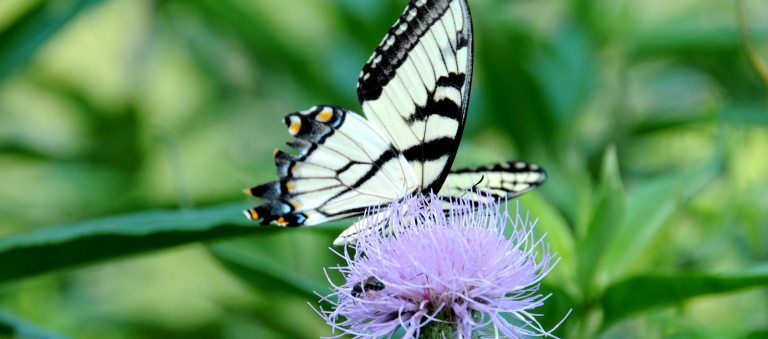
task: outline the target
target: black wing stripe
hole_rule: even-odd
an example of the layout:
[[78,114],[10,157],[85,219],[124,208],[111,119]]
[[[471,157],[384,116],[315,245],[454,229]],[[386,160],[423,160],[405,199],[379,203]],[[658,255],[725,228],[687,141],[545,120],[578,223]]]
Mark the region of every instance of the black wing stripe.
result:
[[[405,119],[409,125],[413,125],[414,122],[423,121],[434,115],[450,118],[458,121],[462,118],[461,109],[459,105],[460,99],[457,101],[447,97],[436,98],[437,89],[434,94],[429,96],[428,100],[424,106],[417,107],[414,113],[409,116]],[[440,77],[436,82],[436,89],[448,88],[460,91],[465,79],[465,75],[456,73],[452,73],[447,76]]]
[[454,158],[463,129],[467,109],[472,66],[471,36],[472,32],[468,8],[465,0],[428,0],[410,2],[403,15],[392,27],[364,68],[358,81],[358,94],[366,116],[389,136],[397,149],[405,151],[434,140],[450,140],[453,146],[441,147],[439,153],[431,154],[427,148],[404,153],[406,160],[413,166],[419,184],[424,191],[440,187]]
[[363,69],[358,84],[358,95],[361,100],[375,100],[379,98],[384,87],[392,80],[392,76],[405,60],[410,52],[419,42],[435,21],[441,17],[449,7],[449,1],[445,0],[427,1],[425,5],[419,6],[414,2],[409,3],[402,16],[389,31]]
[[[536,165],[518,161],[513,161],[487,166],[460,169],[450,172],[443,187],[440,191],[440,196],[451,196],[463,194],[469,189],[475,189],[479,192],[488,193],[496,197],[515,197],[543,184],[547,178],[546,170]],[[472,196],[478,199],[482,199],[482,195]]]
[[433,139],[428,142],[416,145],[404,151],[403,154],[406,158],[419,158],[425,161],[437,160],[446,155],[451,153],[455,142],[452,138],[442,137],[444,138]]

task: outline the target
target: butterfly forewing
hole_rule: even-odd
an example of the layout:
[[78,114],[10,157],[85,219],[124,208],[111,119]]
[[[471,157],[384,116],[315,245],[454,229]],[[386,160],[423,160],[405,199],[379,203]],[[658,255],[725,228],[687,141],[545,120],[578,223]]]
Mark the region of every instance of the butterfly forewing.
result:
[[335,106],[318,106],[306,111],[290,114],[284,119],[289,131],[296,139],[289,144],[299,152],[294,156],[276,149],[275,158],[280,180],[255,187],[247,190],[250,194],[267,199],[265,204],[249,210],[245,213],[249,218],[267,223],[274,222],[284,226],[311,225],[359,214],[370,206],[389,202],[417,189],[416,178],[404,156],[392,146],[388,138],[373,125],[357,114]]
[[358,83],[358,96],[366,117],[389,137],[411,165],[422,191],[438,190],[446,176],[455,155],[464,126],[469,98],[472,70],[472,27],[469,12],[465,1],[431,0],[410,1],[402,16],[391,28],[362,70]]

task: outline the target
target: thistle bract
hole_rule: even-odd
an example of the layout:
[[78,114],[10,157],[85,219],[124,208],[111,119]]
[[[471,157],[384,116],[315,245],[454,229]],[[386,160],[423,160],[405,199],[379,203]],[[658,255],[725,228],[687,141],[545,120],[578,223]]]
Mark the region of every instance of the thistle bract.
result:
[[357,337],[385,337],[400,333],[405,338],[418,337],[426,332],[434,333],[434,328],[442,329],[439,336],[470,338],[474,336],[511,337],[549,336],[530,311],[542,305],[548,296],[538,293],[539,282],[553,266],[553,257],[542,241],[533,235],[534,222],[516,212],[514,217],[509,216],[506,206],[488,196],[469,194],[483,202],[460,198],[447,201],[434,195],[408,197],[384,207],[369,210],[364,218],[370,229],[386,228],[387,232],[370,232],[361,235],[357,242],[338,253],[346,261],[345,266],[333,267],[343,275],[345,283],[333,286],[334,293],[323,298],[333,305],[332,309],[318,311],[336,331]]

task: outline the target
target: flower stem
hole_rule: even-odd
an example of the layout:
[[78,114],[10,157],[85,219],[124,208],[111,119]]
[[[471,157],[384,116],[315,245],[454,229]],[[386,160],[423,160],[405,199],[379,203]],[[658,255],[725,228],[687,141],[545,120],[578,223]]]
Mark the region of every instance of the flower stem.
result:
[[420,338],[427,339],[437,339],[454,338],[456,330],[455,324],[451,323],[443,322],[432,321],[423,327]]

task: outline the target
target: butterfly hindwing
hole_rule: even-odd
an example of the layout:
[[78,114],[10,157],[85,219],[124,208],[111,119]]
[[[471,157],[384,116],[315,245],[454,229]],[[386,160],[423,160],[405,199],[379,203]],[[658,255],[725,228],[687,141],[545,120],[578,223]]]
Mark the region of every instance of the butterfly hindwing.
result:
[[[547,180],[547,172],[538,165],[526,163],[521,161],[510,161],[491,165],[466,168],[450,171],[438,195],[443,199],[447,201],[458,197],[467,198],[478,202],[490,199],[503,199],[516,197],[541,185]],[[335,247],[350,243],[367,234],[378,232],[387,232],[387,216],[381,213],[374,213],[354,223],[340,234],[334,241]],[[450,205],[446,203],[446,208]]]
[[266,223],[274,222],[286,226],[310,225],[361,213],[367,207],[388,202],[416,190],[416,179],[408,163],[402,155],[381,132],[358,114],[335,106],[316,106],[306,111],[289,114],[284,119],[289,131],[296,138],[288,144],[296,149],[298,154],[294,155],[275,150],[275,159],[279,180],[254,187],[246,191],[252,195],[264,198],[266,202],[262,205],[245,212],[248,217]]
[[389,31],[362,70],[358,83],[358,96],[366,116],[372,123],[380,127],[402,153],[413,168],[422,191],[438,190],[446,176],[455,156],[464,126],[468,106],[472,72],[472,27],[469,11],[465,1],[455,0],[413,0]]
[[529,191],[543,184],[547,178],[547,172],[538,165],[526,163],[521,161],[511,161],[492,165],[454,170],[449,173],[439,193],[443,197],[471,194],[473,199],[480,200],[489,198],[511,198]]

